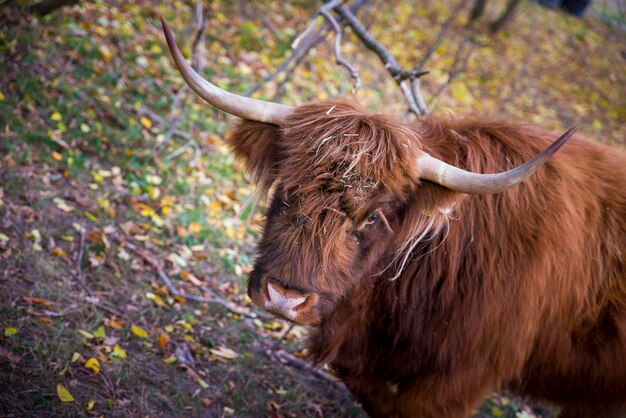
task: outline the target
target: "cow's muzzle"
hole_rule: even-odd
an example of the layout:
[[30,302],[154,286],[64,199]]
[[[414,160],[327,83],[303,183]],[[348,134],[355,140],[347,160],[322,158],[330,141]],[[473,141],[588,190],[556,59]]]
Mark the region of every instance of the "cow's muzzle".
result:
[[266,276],[251,279],[248,289],[248,295],[255,304],[281,317],[303,325],[319,325],[321,321],[319,309],[319,297],[316,293],[286,288],[275,280]]

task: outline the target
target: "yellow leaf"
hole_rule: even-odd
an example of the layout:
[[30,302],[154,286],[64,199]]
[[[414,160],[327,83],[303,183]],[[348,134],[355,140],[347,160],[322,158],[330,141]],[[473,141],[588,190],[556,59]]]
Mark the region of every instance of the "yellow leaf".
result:
[[458,82],[452,84],[451,93],[452,97],[457,100],[463,103],[470,103],[473,99],[471,94],[464,83]]
[[86,338],[89,339],[93,339],[94,337],[94,335],[86,331],[82,330],[78,330],[78,332]]
[[69,260],[67,255],[65,251],[62,249],[58,247],[54,247],[51,251],[53,254],[66,261],[68,261]]
[[152,127],[152,123],[149,119],[144,116],[143,115],[140,119],[140,121],[141,125],[145,127],[146,129],[150,129]]
[[59,112],[55,112],[51,115],[51,119],[55,121],[60,121],[62,120],[62,116]]
[[57,161],[61,161],[63,157],[61,156],[63,155],[58,152],[55,151],[51,154],[54,160],[55,159]]
[[167,358],[163,359],[163,362],[167,364],[174,364],[177,360],[175,355],[172,355]]
[[85,407],[85,408],[87,411],[91,411],[94,407],[96,402],[95,400],[90,399],[87,403]]
[[98,218],[92,214],[86,211],[85,210],[84,214],[88,219],[95,223],[96,222],[98,221]]
[[238,357],[239,355],[231,349],[222,346],[215,349],[210,349],[210,352],[216,356],[217,356],[224,359],[234,359]]
[[0,102],[3,101],[7,100],[6,99],[6,96],[1,92],[0,93]]
[[201,231],[202,227],[199,223],[195,222],[191,222],[188,227],[189,231],[190,231],[193,233],[197,233]]
[[104,326],[99,326],[93,333],[94,337],[102,338],[106,338],[106,332]]
[[131,332],[136,336],[142,338],[146,338],[148,337],[148,333],[143,329],[137,326],[133,325],[131,325]]
[[5,336],[11,336],[17,334],[17,329],[12,327],[8,327],[10,328],[5,328],[5,333],[4,331]]
[[73,363],[77,361],[82,357],[80,353],[76,352],[74,352],[71,358],[71,362]]
[[121,348],[122,347],[118,344],[115,344],[113,352],[114,355],[119,358],[124,359],[127,357],[127,354],[125,350]]
[[93,370],[95,373],[99,373],[100,371],[100,365],[99,361],[95,358],[91,358],[87,360],[87,361],[84,365],[85,368]]
[[108,62],[112,60],[113,55],[110,49],[107,45],[102,44],[102,45],[99,46],[99,51],[104,61]]
[[53,203],[61,210],[65,212],[71,212],[75,209],[74,208],[66,203],[63,199],[57,197],[53,199]]
[[58,384],[56,388],[57,390],[57,394],[61,402],[72,402],[75,400],[71,393],[70,393],[64,385],[60,384]]

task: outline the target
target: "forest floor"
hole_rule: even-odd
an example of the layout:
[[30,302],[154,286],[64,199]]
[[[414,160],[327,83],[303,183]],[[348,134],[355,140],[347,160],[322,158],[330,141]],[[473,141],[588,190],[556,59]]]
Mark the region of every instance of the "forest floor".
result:
[[[224,134],[232,120],[185,91],[165,46],[158,19],[164,15],[189,56],[197,29],[192,2],[84,2],[40,19],[0,10],[0,267],[0,417],[49,416],[105,416],[304,417],[365,416],[359,405],[328,370],[313,371],[302,358],[307,329],[273,318],[252,306],[244,291],[262,221],[261,209],[237,214],[254,189],[224,143]],[[619,147],[626,146],[626,40],[623,15],[599,1],[583,20],[526,1],[508,28],[494,36],[483,27],[505,3],[499,0],[473,28],[466,27],[467,10],[463,10],[427,63],[421,89],[433,115],[511,118],[560,131],[577,123],[588,137]],[[262,2],[230,1],[205,4],[204,74],[221,87],[240,93],[276,68],[289,53],[292,39],[307,26],[315,10],[306,2]],[[309,54],[284,85],[276,81],[265,83],[255,97],[272,98],[278,89],[285,104],[297,104],[345,95],[366,108],[377,109],[409,120],[401,93],[374,56],[346,32],[341,51],[360,70],[364,88],[350,93],[350,77],[332,59],[332,35]],[[408,68],[420,60],[457,3],[447,0],[439,2],[375,1],[358,13],[374,35]],[[524,401],[496,393],[476,413],[485,417],[530,417],[543,414]]]

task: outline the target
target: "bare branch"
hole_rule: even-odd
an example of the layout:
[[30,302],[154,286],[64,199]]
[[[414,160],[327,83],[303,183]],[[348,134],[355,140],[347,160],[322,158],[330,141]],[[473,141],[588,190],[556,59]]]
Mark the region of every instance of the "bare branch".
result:
[[419,94],[419,89],[413,90],[407,81],[418,77],[425,74],[422,72],[416,72],[410,70],[406,70],[401,67],[390,52],[372,36],[351,11],[350,9],[342,5],[338,5],[334,10],[341,16],[367,48],[373,51],[379,58],[393,78],[399,86],[404,95],[408,105],[409,111],[417,116],[425,114],[418,105],[418,101],[414,95],[415,93]]
[[359,74],[356,69],[341,56],[341,52],[340,50],[341,46],[342,34],[343,33],[341,27],[337,21],[330,13],[325,10],[320,10],[320,14],[322,14],[333,27],[335,31],[335,43],[334,47],[336,62],[340,65],[345,67],[349,71],[351,76],[354,80],[354,86],[353,91],[358,90],[361,86],[361,82]]
[[463,9],[464,4],[465,6],[465,1],[462,0],[457,3],[450,16],[446,21],[441,27],[436,37],[434,42],[429,46],[429,48],[422,58],[419,63],[414,66],[415,70],[419,70],[423,68],[432,55],[437,49],[443,40],[445,35],[460,13]]
[[333,0],[326,3],[320,7],[318,11],[314,14],[312,20],[305,30],[298,35],[294,40],[291,45],[292,49],[297,48],[300,43],[303,39],[307,37],[317,24],[317,16],[320,14],[327,15],[328,11],[334,8],[340,4],[340,0]]
[[[197,22],[197,28],[191,48],[192,60],[192,66],[200,73],[203,71],[204,65],[203,57],[204,53],[204,34],[206,26],[206,21],[203,13],[202,0],[197,0],[195,10],[195,18]],[[161,148],[168,144],[171,139],[174,135],[174,132],[177,128],[184,113],[183,112],[189,98],[188,92],[189,88],[186,83],[176,94],[171,106],[167,121],[168,130],[165,134],[164,138],[160,145]]]
[[[313,48],[323,41],[326,35],[327,26],[319,27],[314,34],[306,39],[303,43],[299,44],[275,71],[263,77],[261,81],[248,88],[243,94],[248,96],[259,90],[263,84],[274,80],[277,76],[283,72],[287,72],[285,78],[289,77],[291,72],[295,69],[308,53]],[[295,60],[296,61],[289,71],[288,69],[289,65]]]
[[464,72],[470,57],[474,49],[465,47],[467,44],[473,42],[467,39],[465,39],[459,46],[455,54],[454,62],[452,63],[448,72],[448,78],[446,82],[438,87],[437,91],[433,94],[430,100],[431,105],[441,94],[448,85],[450,85],[457,75]]
[[[292,52],[279,66],[275,71],[263,77],[261,81],[256,83],[243,93],[248,96],[259,90],[263,84],[272,81],[279,75],[284,72],[286,77],[279,83],[275,97],[279,97],[284,86],[290,79],[292,73],[295,69],[304,59],[307,55],[309,51],[324,41],[331,25],[327,20],[311,34],[311,32],[317,24],[317,16],[321,10],[329,11],[341,3],[334,0],[325,4],[315,13],[312,21],[307,27],[292,43]],[[348,7],[351,12],[355,13],[369,0],[357,0]],[[289,67],[292,62],[293,66]]]

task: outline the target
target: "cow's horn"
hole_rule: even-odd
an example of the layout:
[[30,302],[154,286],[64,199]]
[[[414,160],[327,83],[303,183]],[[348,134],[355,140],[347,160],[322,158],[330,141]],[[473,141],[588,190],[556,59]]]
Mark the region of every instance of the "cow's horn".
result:
[[579,127],[572,127],[541,153],[525,163],[507,171],[493,174],[479,174],[466,171],[450,165],[427,154],[421,155],[418,159],[418,167],[420,167],[420,178],[431,181],[455,191],[472,194],[488,194],[500,192],[521,182],[538,169],[551,156],[577,131]]
[[161,21],[169,49],[180,72],[188,85],[201,97],[212,105],[226,112],[245,119],[280,125],[284,118],[293,112],[293,108],[289,106],[245,97],[234,94],[219,88],[201,77],[189,64],[185,59],[179,49],[175,41],[173,33],[161,16]]

